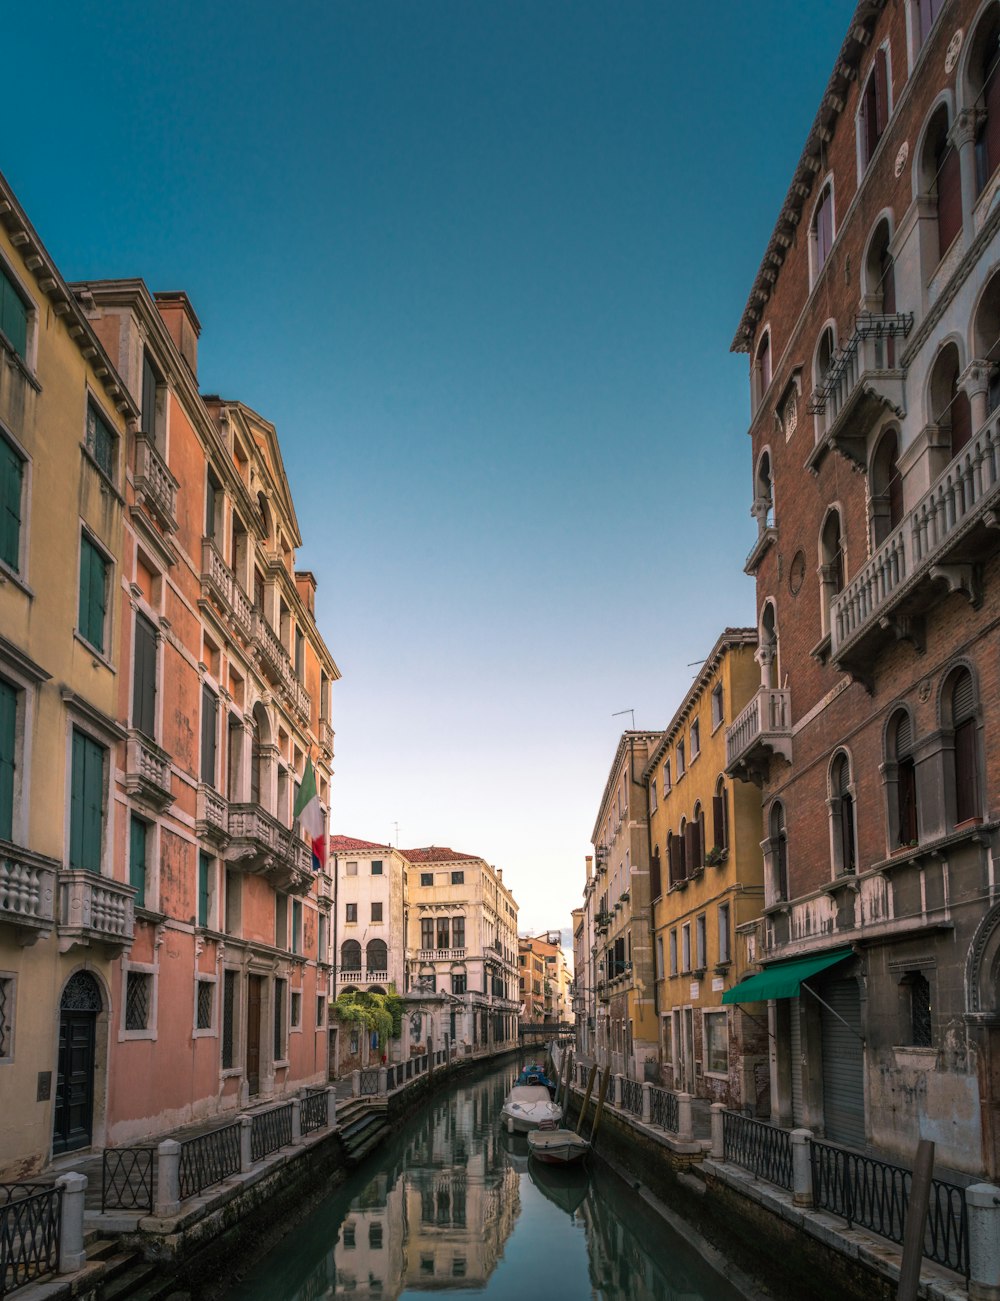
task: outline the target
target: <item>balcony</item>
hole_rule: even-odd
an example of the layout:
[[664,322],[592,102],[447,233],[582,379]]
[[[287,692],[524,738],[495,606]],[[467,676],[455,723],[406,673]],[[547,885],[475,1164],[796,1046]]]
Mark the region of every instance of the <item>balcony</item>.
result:
[[131,945],[134,931],[134,887],[84,869],[59,870],[58,879],[59,902],[58,923],[59,950],[64,953],[76,946],[87,947],[93,944],[103,946],[110,956],[117,956]]
[[331,876],[322,872],[317,877],[317,898],[320,907],[329,909],[333,903],[334,893],[333,880]]
[[290,694],[293,681],[291,662],[288,653],[277,635],[261,612],[254,610],[253,635],[259,649],[263,670],[272,683],[283,688],[285,692]]
[[290,685],[290,696],[293,708],[304,722],[308,723],[311,716],[311,699],[303,683],[296,678],[292,678]]
[[164,530],[169,533],[177,530],[176,503],[178,483],[167,467],[166,463],[147,435],[139,432],[135,437],[136,459],[134,480],[138,503],[143,505],[159,522]]
[[321,719],[319,725],[319,744],[322,751],[330,760],[334,757],[334,744],[335,734],[331,724],[327,720]]
[[856,319],[856,330],[843,349],[836,354],[821,384],[813,393],[809,406],[810,413],[826,415],[826,431],[806,463],[811,467],[820,460],[831,445],[862,469],[867,469],[867,436],[887,409],[902,417],[905,413],[905,370],[895,366],[895,355],[913,326],[913,313],[878,314],[862,313]]
[[944,595],[962,590],[974,604],[980,599],[978,568],[1000,545],[997,514],[1000,507],[1000,415],[994,413],[986,426],[951,460],[928,493],[924,495],[831,605],[831,658],[836,665],[859,680],[870,681],[873,660],[884,644],[904,637],[922,647],[922,615]]
[[197,789],[196,812],[196,831],[198,835],[212,842],[220,848],[229,841],[229,810],[228,801],[214,789],[205,783],[200,783]]
[[125,786],[128,793],[161,813],[173,803],[170,757],[166,752],[136,729],[130,729],[128,736]]
[[235,580],[233,573],[225,563],[213,539],[205,537],[202,542],[202,555],[201,584],[203,597],[210,597],[220,609],[228,614],[232,608],[232,597]]
[[752,781],[760,785],[766,775],[771,758],[776,754],[791,763],[792,751],[790,690],[762,686],[726,732],[726,772],[744,781]]
[[17,939],[22,946],[34,944],[38,939],[47,937],[53,929],[58,862],[8,842],[0,842],[0,922],[14,927]]
[[338,986],[345,986],[349,985],[362,986],[372,984],[386,985],[389,980],[388,970],[377,970],[338,968],[336,974],[336,982]]
[[467,951],[464,947],[454,949],[422,949],[418,951],[417,956],[418,961],[423,962],[446,961],[465,961]]
[[223,854],[225,860],[251,873],[266,877],[276,889],[304,895],[308,892],[315,878],[311,864],[311,850],[307,844],[257,804],[230,804],[229,809],[229,829],[230,841]]

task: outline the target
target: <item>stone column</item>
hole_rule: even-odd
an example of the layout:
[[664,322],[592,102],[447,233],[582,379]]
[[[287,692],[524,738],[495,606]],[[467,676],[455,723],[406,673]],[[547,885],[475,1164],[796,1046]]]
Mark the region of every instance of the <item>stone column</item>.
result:
[[360,1070],[356,1069],[351,1072],[352,1090],[352,1096],[356,1098],[360,1096],[361,1089],[360,1088]]
[[383,1096],[387,1095],[388,1089],[388,1072],[386,1067],[383,1066],[379,1068],[378,1077],[378,1095]]
[[326,1092],[327,1108],[327,1127],[331,1130],[336,1126],[336,1095],[335,1090],[332,1086],[327,1088]]
[[958,113],[949,132],[950,141],[959,151],[963,229],[962,247],[967,250],[975,238],[973,211],[977,199],[976,182],[975,141],[983,109],[971,108]]
[[714,1160],[721,1161],[725,1160],[724,1139],[724,1121],[725,1103],[712,1103],[710,1108],[711,1116],[711,1138],[712,1144],[711,1155]]
[[179,1169],[181,1146],[176,1140],[163,1140],[158,1147],[158,1166],[155,1214],[160,1218],[167,1218],[177,1213],[180,1205],[180,1190]]
[[252,1118],[247,1115],[239,1116],[240,1132],[240,1171],[245,1174],[251,1170],[253,1162],[252,1157]]
[[297,1097],[292,1099],[290,1104],[292,1109],[291,1120],[291,1142],[293,1146],[299,1145],[302,1139],[301,1124],[301,1100]]
[[974,1184],[965,1189],[968,1212],[969,1256],[970,1267],[969,1294],[972,1301],[1000,1301],[1000,1188],[989,1184]]
[[694,1142],[692,1105],[692,1095],[686,1092],[678,1094],[678,1138],[681,1142],[690,1143]]
[[986,422],[988,415],[988,404],[989,382],[991,365],[987,360],[973,359],[958,378],[958,387],[964,390],[969,399],[971,414],[971,425],[974,434],[978,432]]
[[615,1085],[615,1106],[621,1110],[622,1104],[622,1094],[623,1082],[626,1077],[622,1074],[618,1073],[614,1073]]
[[652,1101],[651,1096],[652,1085],[648,1082],[642,1082],[641,1088],[642,1092],[641,1111],[640,1118],[642,1123],[647,1125],[651,1124]]
[[812,1132],[808,1129],[801,1128],[792,1130],[790,1135],[792,1152],[793,1180],[793,1203],[797,1206],[807,1207],[812,1205],[813,1199],[812,1191],[811,1154],[810,1142],[812,1138]]
[[88,1181],[86,1176],[73,1172],[58,1177],[55,1182],[57,1187],[62,1187],[62,1196],[58,1268],[58,1273],[71,1273],[82,1268],[86,1260],[86,1252],[84,1244],[84,1218],[85,1198]]

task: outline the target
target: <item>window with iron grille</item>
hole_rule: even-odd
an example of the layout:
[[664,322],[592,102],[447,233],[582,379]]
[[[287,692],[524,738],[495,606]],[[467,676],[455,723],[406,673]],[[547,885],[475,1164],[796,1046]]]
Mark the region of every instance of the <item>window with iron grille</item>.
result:
[[151,1009],[152,993],[152,974],[129,970],[127,974],[125,1006],[125,1029],[131,1032],[149,1028]]
[[224,971],[223,986],[222,1031],[222,1069],[232,1069],[234,1065],[234,1033],[237,971],[228,969]]
[[13,978],[0,978],[0,1060],[12,1057],[13,1039],[14,983]]
[[299,1028],[301,1025],[301,992],[293,991],[291,995],[290,1016],[290,1024],[292,1028]]
[[908,973],[906,980],[909,987],[911,1023],[911,1045],[921,1047],[931,1047],[933,1043],[931,1013],[931,994],[929,982],[920,971]]
[[205,1030],[211,1029],[214,994],[214,981],[198,980],[197,988],[196,1029]]

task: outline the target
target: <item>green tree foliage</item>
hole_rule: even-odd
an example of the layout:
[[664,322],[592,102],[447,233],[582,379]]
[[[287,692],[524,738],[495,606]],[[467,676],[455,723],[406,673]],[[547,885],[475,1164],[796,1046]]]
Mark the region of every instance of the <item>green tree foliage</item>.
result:
[[356,1025],[377,1034],[379,1048],[383,1048],[389,1038],[400,1038],[404,1001],[390,986],[390,991],[384,994],[366,991],[356,991],[341,993],[331,1007],[331,1011],[342,1023]]

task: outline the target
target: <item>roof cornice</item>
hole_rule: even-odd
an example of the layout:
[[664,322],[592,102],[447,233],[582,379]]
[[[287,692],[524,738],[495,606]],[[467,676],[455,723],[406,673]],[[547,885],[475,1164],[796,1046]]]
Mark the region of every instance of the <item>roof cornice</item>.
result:
[[612,791],[616,788],[618,774],[623,764],[625,754],[631,744],[640,739],[647,741],[657,740],[662,732],[658,729],[654,731],[632,730],[623,732],[619,742],[612,762],[591,836],[591,843],[597,846],[597,835],[611,797]]

